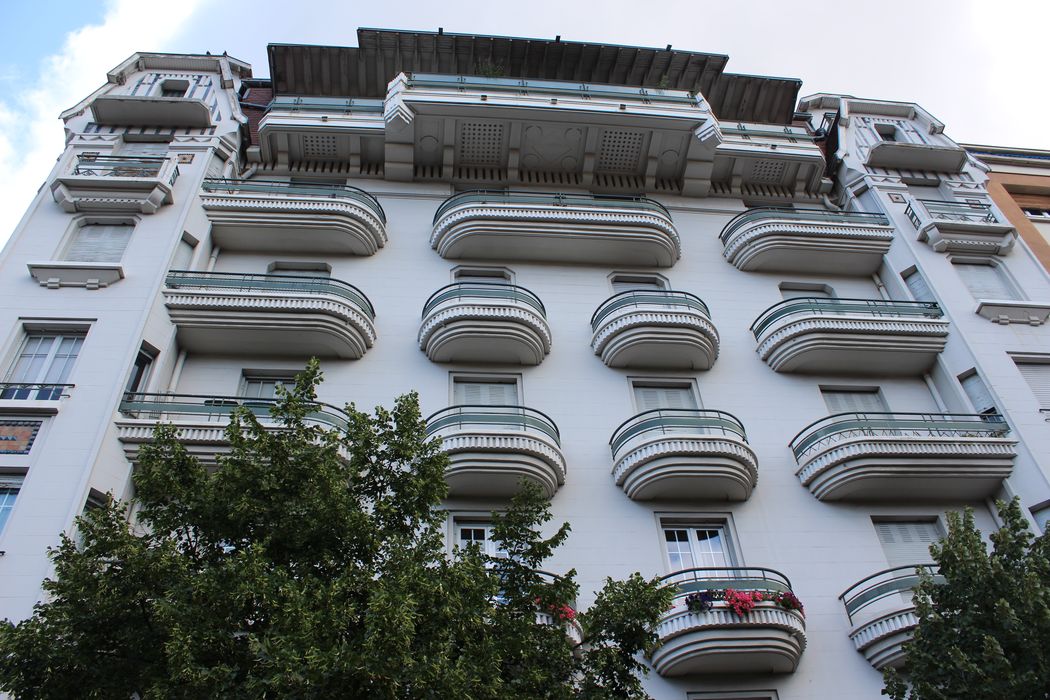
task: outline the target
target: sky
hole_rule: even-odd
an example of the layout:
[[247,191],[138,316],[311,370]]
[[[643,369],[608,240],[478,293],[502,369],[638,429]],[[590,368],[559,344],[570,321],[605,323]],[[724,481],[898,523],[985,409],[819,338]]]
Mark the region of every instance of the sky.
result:
[[227,53],[253,65],[254,77],[268,77],[266,43],[305,43],[354,46],[358,26],[503,35],[664,47],[729,55],[727,71],[802,79],[801,96],[822,91],[919,103],[946,125],[946,134],[958,142],[1050,149],[1050,132],[1043,117],[1050,112],[1050,92],[1044,84],[1046,68],[1045,28],[1050,25],[1050,2],[1043,0],[837,0],[821,3],[790,3],[779,0],[666,0],[660,3],[619,0],[533,0],[520,4],[459,0],[399,0],[395,2],[239,0],[0,0],[0,246],[8,239],[65,146],[60,114],[105,83],[105,74],[134,52]]

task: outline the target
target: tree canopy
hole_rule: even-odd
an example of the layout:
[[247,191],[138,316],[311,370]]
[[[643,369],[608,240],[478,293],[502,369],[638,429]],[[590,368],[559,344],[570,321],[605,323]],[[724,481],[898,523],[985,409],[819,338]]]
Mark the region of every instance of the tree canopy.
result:
[[904,677],[892,670],[887,672],[885,693],[895,700],[945,700],[965,697],[974,700],[1044,700],[1050,696],[1050,537],[1032,535],[1017,499],[1009,503],[997,503],[1002,526],[990,535],[992,546],[990,553],[974,523],[972,511],[947,514],[948,535],[930,548],[941,578],[924,573],[914,598],[919,623],[910,642],[906,643],[907,673]]
[[[44,584],[46,597],[25,622],[0,625],[0,688],[19,698],[202,698],[331,698],[644,698],[637,655],[654,642],[653,628],[670,601],[670,591],[636,574],[623,581],[608,580],[589,610],[576,614],[574,570],[559,576],[545,575],[539,569],[569,534],[568,523],[544,537],[550,514],[544,497],[527,483],[505,512],[494,514],[494,534],[508,556],[488,559],[477,547],[449,550],[445,536],[447,514],[440,509],[447,461],[438,441],[427,438],[416,395],[409,394],[370,415],[349,406],[347,430],[324,429],[310,421],[321,373],[313,361],[262,421],[246,409],[236,411],[226,432],[230,450],[210,469],[186,452],[173,425],[159,426],[152,443],[142,448],[133,476],[135,499],[86,512],[77,522],[77,538],[64,537],[52,554],[56,575]],[[583,645],[566,633],[576,623],[583,631]]]

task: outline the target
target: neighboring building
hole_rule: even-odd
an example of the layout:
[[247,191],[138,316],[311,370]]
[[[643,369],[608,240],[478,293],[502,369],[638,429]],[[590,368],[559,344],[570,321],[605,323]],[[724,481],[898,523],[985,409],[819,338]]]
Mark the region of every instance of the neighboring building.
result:
[[[370,407],[414,389],[451,455],[448,544],[487,539],[486,520],[524,476],[546,489],[557,521],[571,521],[572,535],[547,568],[578,570],[584,609],[606,576],[663,575],[684,591],[661,625],[647,688],[657,698],[879,699],[882,666],[902,663],[901,645],[914,622],[907,593],[947,510],[973,506],[981,529],[995,527],[989,499],[1019,495],[1038,520],[1050,495],[1050,281],[987,188],[985,171],[919,105],[822,94],[798,100],[799,81],[728,74],[724,55],[499,37],[360,30],[358,48],[270,45],[270,80],[252,79],[249,66],[226,56],[137,54],[111,72],[105,86],[66,113],[67,147],[0,258],[0,551],[0,616],[27,617],[50,570],[45,550],[85,507],[108,492],[127,497],[133,461],[158,420],[176,421],[192,450],[209,457],[223,448],[222,424],[234,404],[265,412],[267,398],[313,355],[323,360],[322,401]],[[806,617],[768,602],[741,619],[724,608],[687,612],[684,592],[727,587],[798,594]],[[324,410],[316,419],[338,424],[338,409]]]

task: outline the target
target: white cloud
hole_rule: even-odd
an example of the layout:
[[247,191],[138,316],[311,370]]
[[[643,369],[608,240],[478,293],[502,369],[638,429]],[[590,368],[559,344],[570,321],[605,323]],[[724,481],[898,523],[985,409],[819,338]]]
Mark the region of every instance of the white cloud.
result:
[[162,12],[139,0],[112,0],[101,24],[82,27],[68,34],[60,51],[43,59],[32,87],[4,94],[0,101],[0,190],[3,194],[4,207],[0,207],[0,247],[7,240],[64,148],[64,134],[59,114],[101,86],[107,72],[136,51],[163,51],[169,48],[204,0],[184,0],[165,4]]

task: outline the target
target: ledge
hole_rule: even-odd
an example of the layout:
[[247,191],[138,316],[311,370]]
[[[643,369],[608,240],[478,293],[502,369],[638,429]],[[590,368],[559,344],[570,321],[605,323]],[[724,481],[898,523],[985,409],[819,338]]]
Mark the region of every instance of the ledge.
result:
[[26,265],[30,274],[41,286],[51,289],[62,287],[84,287],[92,290],[106,287],[126,277],[121,263],[92,263],[69,261],[46,261],[44,262],[31,262]]
[[966,151],[959,146],[941,146],[896,142],[880,142],[871,147],[867,159],[867,165],[884,168],[941,172],[960,172],[967,161]]
[[185,127],[211,127],[211,115],[207,106],[200,99],[179,97],[116,95],[104,95],[96,98],[91,104],[94,119],[98,124],[130,126]]
[[1050,317],[1050,302],[1039,302],[1012,300],[980,300],[976,310],[977,314],[996,323],[1003,325],[1018,323],[1036,326],[1044,324]]

